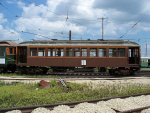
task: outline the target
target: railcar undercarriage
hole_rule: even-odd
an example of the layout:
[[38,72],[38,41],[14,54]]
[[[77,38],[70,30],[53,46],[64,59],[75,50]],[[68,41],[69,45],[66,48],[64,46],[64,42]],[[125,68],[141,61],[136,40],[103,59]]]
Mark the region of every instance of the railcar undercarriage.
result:
[[97,68],[93,67],[42,67],[32,66],[28,67],[30,66],[26,67],[25,66],[21,67],[18,67],[17,69],[17,73],[22,74],[23,74],[39,75],[40,73],[40,75],[51,74],[51,76],[54,72],[54,74],[59,73],[63,74],[63,73],[65,74],[70,73],[68,74],[72,74],[76,73],[75,74],[79,73],[79,74],[83,73],[82,74],[94,73],[102,75],[105,73],[105,75],[121,76],[133,75],[135,71],[135,69],[125,68],[124,67],[118,68],[102,67]]

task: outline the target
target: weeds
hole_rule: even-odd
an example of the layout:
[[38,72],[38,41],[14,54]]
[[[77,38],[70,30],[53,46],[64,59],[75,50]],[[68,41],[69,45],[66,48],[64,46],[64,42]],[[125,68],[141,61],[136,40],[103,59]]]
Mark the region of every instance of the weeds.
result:
[[150,86],[148,85],[137,84],[117,85],[111,85],[98,86],[94,86],[97,88],[93,88],[93,87],[86,84],[82,84],[71,83],[67,83],[67,85],[69,88],[67,90],[57,82],[57,81],[54,80],[50,82],[50,88],[42,89],[38,87],[38,84],[23,84],[19,83],[10,85],[11,84],[5,84],[4,82],[0,82],[0,108],[7,108],[25,106],[35,105],[46,104],[51,104],[63,102],[69,102],[85,100],[99,99],[107,97],[120,96],[128,95],[132,94],[136,94],[146,92],[150,92]]

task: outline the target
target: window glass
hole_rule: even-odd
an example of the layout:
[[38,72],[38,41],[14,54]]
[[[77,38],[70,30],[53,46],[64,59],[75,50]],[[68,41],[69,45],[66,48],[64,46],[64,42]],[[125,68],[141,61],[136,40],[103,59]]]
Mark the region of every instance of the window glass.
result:
[[95,48],[91,48],[90,51],[90,56],[94,57],[97,56],[97,49]]
[[13,54],[13,48],[9,48],[9,51],[10,55]]
[[101,57],[105,57],[106,55],[106,49],[105,48],[102,48],[98,49],[98,56]]
[[138,57],[139,57],[139,49],[135,49],[135,56]]
[[38,51],[38,56],[45,56],[45,49],[43,48],[39,48]]
[[30,48],[30,55],[33,56],[37,56],[37,48]]
[[120,57],[124,57],[125,55],[125,48],[118,48],[118,56]]
[[87,56],[87,49],[86,48],[82,48],[81,50],[82,56]]
[[5,49],[4,48],[0,48],[0,56],[5,56]]
[[75,48],[74,51],[75,56],[80,56],[80,48]]
[[128,57],[132,57],[132,53],[131,55],[132,52],[130,48],[128,51]]
[[55,56],[55,52],[56,53],[54,48],[50,48],[49,50],[48,48],[48,56]]
[[139,57],[139,49],[135,48],[129,48],[128,52],[128,56],[131,57]]
[[60,48],[56,49],[56,56],[64,56],[64,49]]
[[116,49],[114,48],[110,48],[109,51],[109,57],[116,57],[117,56],[116,51]]
[[73,53],[73,49],[71,48],[67,48],[66,51],[66,56],[74,56]]

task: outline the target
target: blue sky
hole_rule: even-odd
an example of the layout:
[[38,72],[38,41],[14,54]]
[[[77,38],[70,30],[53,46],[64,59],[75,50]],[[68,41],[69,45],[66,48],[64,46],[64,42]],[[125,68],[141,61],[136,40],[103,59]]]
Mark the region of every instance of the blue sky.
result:
[[58,39],[63,39],[68,40],[68,33],[71,29],[73,39],[101,39],[101,20],[100,18],[104,17],[104,33],[104,39],[121,39],[135,41],[141,45],[141,50],[142,56],[146,56],[146,43],[147,45],[147,55],[150,56],[150,41],[150,1],[148,0],[88,0],[0,0],[0,40],[13,40],[19,42],[30,40],[48,40],[57,38]]

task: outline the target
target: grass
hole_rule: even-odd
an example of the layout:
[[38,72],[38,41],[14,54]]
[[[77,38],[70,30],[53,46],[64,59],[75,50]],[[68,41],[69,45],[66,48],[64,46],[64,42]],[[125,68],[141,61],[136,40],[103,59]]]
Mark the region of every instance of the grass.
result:
[[[40,75],[35,75],[23,74],[9,73],[1,73],[0,76],[9,77],[14,77],[18,78],[16,77],[27,78],[67,78],[68,76],[66,75],[42,75],[38,74]],[[76,77],[77,76],[73,76],[72,77]],[[71,77],[71,76],[70,76],[68,77]]]
[[0,108],[8,108],[17,107],[34,105],[49,104],[60,103],[78,101],[85,100],[100,99],[108,97],[121,96],[129,95],[132,94],[136,94],[146,92],[150,92],[150,85],[133,84],[123,85],[114,85],[110,86],[108,85],[94,88],[90,87],[86,84],[82,84],[71,83],[67,83],[68,88],[64,87],[61,85],[57,83],[58,82],[54,80],[50,82],[50,87],[45,89],[40,88],[38,84],[24,84],[20,83],[6,84],[4,82],[0,82]]
[[29,78],[60,78],[62,76],[58,76],[54,75],[56,76],[50,75],[30,75],[22,74],[8,73],[3,73],[1,74],[0,75],[0,76],[11,77],[16,77]]

